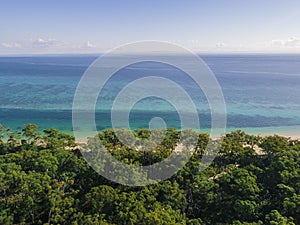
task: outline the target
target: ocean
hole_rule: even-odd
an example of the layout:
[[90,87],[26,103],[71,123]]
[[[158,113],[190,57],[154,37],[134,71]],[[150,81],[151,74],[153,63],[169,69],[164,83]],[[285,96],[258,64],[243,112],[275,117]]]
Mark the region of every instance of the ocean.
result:
[[[201,57],[214,73],[221,87],[225,99],[227,114],[227,131],[242,129],[250,133],[259,134],[267,134],[276,133],[286,135],[300,135],[300,55],[246,55],[201,55]],[[36,123],[41,130],[52,127],[72,134],[72,106],[74,94],[79,81],[86,70],[97,57],[93,56],[71,55],[73,56],[43,56],[21,57],[0,57],[0,124],[13,129],[21,129],[25,123]],[[96,117],[97,131],[112,127],[110,110],[114,100],[120,90],[130,82],[140,77],[158,75],[173,80],[186,90],[193,100],[198,110],[201,129],[205,132],[210,129],[211,116],[209,106],[204,93],[193,82],[184,72],[170,66],[151,62],[143,62],[126,67],[117,72],[105,86],[99,96],[96,108]],[[151,97],[137,102],[130,113],[130,127],[134,129],[144,127],[149,127],[149,121],[154,117],[159,117],[165,120],[166,126],[180,128],[180,118],[174,106],[162,99]]]

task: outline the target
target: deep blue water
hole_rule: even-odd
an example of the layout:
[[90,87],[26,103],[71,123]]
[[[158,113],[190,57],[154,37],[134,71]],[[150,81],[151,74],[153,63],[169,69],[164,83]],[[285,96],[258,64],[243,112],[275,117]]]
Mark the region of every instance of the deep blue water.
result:
[[[254,128],[261,132],[268,127],[279,127],[300,126],[300,55],[207,55],[202,57],[214,73],[222,89],[227,108],[227,126],[232,129],[245,129]],[[74,94],[78,83],[85,70],[97,58],[93,56],[50,56],[40,57],[0,57],[0,124],[15,129],[20,129],[25,123],[37,123],[41,129],[53,127],[66,131],[72,131],[72,116],[71,111]],[[140,77],[152,75],[159,75],[175,81],[187,91],[196,104],[200,117],[201,128],[210,128],[210,111],[205,96],[201,91],[184,73],[173,67],[146,62],[130,66],[116,73],[104,88],[99,97],[96,116],[98,130],[111,127],[110,118],[110,109],[114,99],[120,90],[129,82]],[[147,127],[152,117],[162,117],[169,127],[179,127],[180,120],[175,108],[162,99],[154,98],[149,98],[137,103],[132,110],[130,117],[130,124],[132,128]]]

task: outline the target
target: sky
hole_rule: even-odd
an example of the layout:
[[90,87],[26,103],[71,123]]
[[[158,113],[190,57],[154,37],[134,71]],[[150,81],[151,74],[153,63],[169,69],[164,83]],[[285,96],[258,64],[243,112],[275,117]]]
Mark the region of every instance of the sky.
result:
[[300,53],[300,0],[184,0],[118,0],[36,0],[9,0],[0,2],[0,55],[14,54],[101,53],[124,44],[137,41],[150,40],[164,41],[176,44],[195,52],[216,53],[237,53],[241,52],[258,53]]

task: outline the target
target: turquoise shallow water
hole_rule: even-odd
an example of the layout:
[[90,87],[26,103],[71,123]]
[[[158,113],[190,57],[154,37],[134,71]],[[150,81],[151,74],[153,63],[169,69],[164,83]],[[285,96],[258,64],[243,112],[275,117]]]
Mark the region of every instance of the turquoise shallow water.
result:
[[[263,134],[271,133],[294,134],[300,133],[300,55],[210,55],[202,57],[214,73],[222,88],[227,108],[227,120],[228,130],[243,129],[252,133]],[[78,83],[85,70],[96,58],[92,56],[77,56],[43,57],[0,57],[0,123],[15,129],[20,129],[24,123],[37,123],[41,129],[52,127],[72,133],[72,116],[71,112],[73,97]],[[157,75],[173,80],[188,91],[196,105],[200,116],[200,124],[203,131],[208,131],[210,127],[210,110],[205,96],[197,86],[182,72],[175,68],[157,63],[144,62],[130,66],[116,73],[104,88],[99,97],[96,116],[97,128],[99,130],[111,127],[110,116],[110,109],[114,99],[120,90],[129,82],[144,76]],[[137,103],[130,114],[130,128],[148,127],[149,120],[154,117],[162,117],[168,126],[180,128],[180,120],[175,108],[163,100],[156,98],[148,98]],[[179,56],[178,60],[185,60]]]

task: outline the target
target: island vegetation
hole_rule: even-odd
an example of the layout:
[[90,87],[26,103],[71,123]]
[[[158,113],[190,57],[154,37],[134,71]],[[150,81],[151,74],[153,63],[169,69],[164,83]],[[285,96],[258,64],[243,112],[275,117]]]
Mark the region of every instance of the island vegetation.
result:
[[[149,186],[131,187],[111,182],[94,171],[85,160],[74,137],[54,129],[48,129],[41,132],[35,124],[28,124],[19,132],[0,126],[0,224],[127,224],[161,225],[178,224],[196,225],[201,224],[271,224],[285,225],[300,224],[300,142],[276,135],[263,137],[251,135],[239,130],[229,133],[222,139],[220,151],[209,167],[204,170],[199,170],[200,162],[210,138],[207,134],[198,134],[199,139],[195,151],[190,160],[180,171],[167,180]],[[162,160],[172,153],[179,140],[180,132],[174,129],[168,128],[164,141],[152,151],[143,151],[125,146],[117,139],[113,130],[104,130],[98,137],[116,158],[126,163],[134,165],[148,165]],[[150,131],[145,129],[139,129],[134,131],[137,138],[145,138],[149,136]],[[91,138],[88,144],[93,144],[96,138]]]

